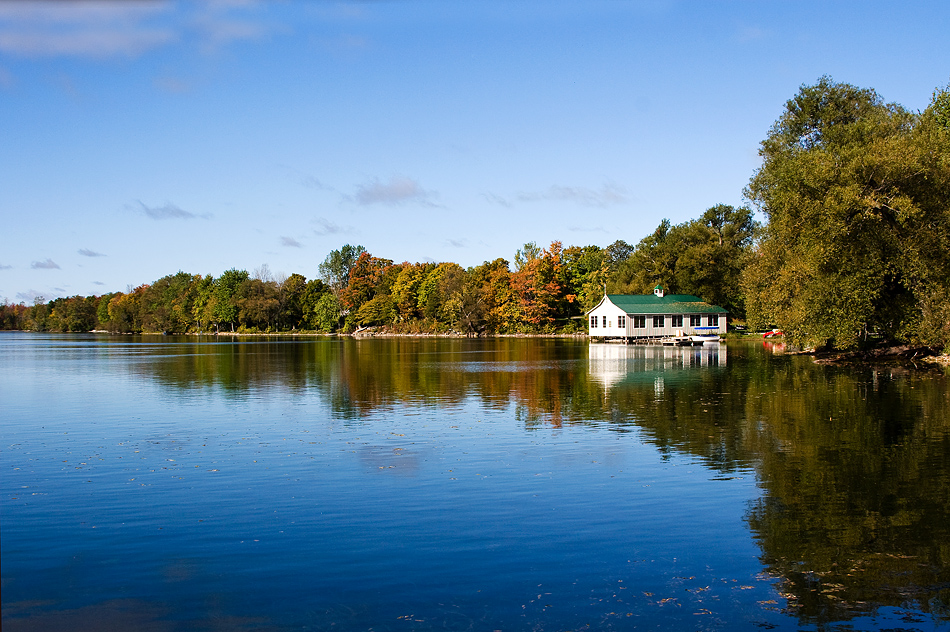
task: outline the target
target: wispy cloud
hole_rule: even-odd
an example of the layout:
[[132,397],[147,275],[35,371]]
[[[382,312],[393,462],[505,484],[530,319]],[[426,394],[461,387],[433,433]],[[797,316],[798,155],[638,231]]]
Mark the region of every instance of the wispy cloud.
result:
[[106,284],[100,281],[93,281],[92,283],[95,285],[99,286],[103,286]]
[[72,56],[101,57],[120,56],[135,57],[146,51],[175,41],[179,36],[175,29],[161,19],[172,7],[164,2],[86,2],[64,1],[33,2],[22,0],[14,0],[0,4],[0,50],[8,53],[29,56]]
[[483,196],[485,199],[491,203],[500,205],[509,209],[512,205],[510,201],[503,197],[493,193],[484,193]]
[[88,249],[83,248],[78,250],[79,254],[86,257],[104,257],[107,255]]
[[291,237],[285,236],[281,236],[280,239],[281,245],[287,247],[302,248],[303,244]]
[[468,244],[468,240],[464,239],[445,239],[445,244],[456,248],[466,248]]
[[0,264],[0,270],[11,269],[14,267],[12,265],[8,265]]
[[399,176],[391,178],[387,183],[375,178],[370,182],[362,185],[358,185],[355,199],[357,203],[364,206],[378,204],[393,206],[412,203],[433,207],[440,206],[433,201],[438,194],[425,190],[416,180],[406,177]]
[[543,192],[524,192],[517,194],[516,199],[523,202],[548,201],[562,201],[576,204],[580,206],[601,208],[626,203],[628,199],[624,189],[613,184],[604,184],[599,190],[595,190],[583,187],[577,187],[558,185],[553,185]]
[[166,75],[167,76],[157,77],[153,81],[154,86],[163,92],[171,94],[183,94],[192,91],[192,83],[180,78]]
[[315,177],[310,175],[306,175],[301,178],[301,183],[304,187],[319,190],[332,190],[332,187],[325,185],[322,181]]
[[738,29],[738,39],[742,42],[746,42],[760,40],[768,38],[770,36],[770,32],[766,29],[757,25],[744,25]]
[[234,42],[261,39],[271,31],[271,27],[255,18],[254,11],[259,4],[255,2],[229,0],[219,0],[205,3],[197,14],[187,20],[200,36],[200,47],[203,52],[214,52],[221,48]]
[[325,38],[320,40],[320,45],[332,53],[339,55],[346,55],[366,50],[371,47],[371,41],[363,35],[344,34],[331,38]]
[[589,232],[598,233],[609,233],[608,230],[601,226],[589,227],[579,226],[573,225],[575,226],[569,226],[568,230],[572,232],[589,233]]
[[22,301],[34,302],[38,299],[41,300],[45,300],[45,295],[42,293],[32,289],[23,292],[19,292],[16,294],[16,298]]
[[49,258],[44,261],[34,261],[30,264],[32,269],[61,269],[59,265]]
[[0,50],[9,54],[36,57],[70,56],[107,58],[121,56],[133,58],[155,49],[182,44],[196,47],[203,52],[213,52],[233,42],[258,39],[273,31],[273,27],[259,17],[267,5],[253,2],[227,2],[223,1],[183,3],[148,0],[121,2],[101,0],[51,0],[40,2],[25,0],[7,0],[0,4]]
[[0,65],[0,88],[8,89],[13,87],[16,83],[14,78],[10,71],[4,67]]
[[311,221],[318,226],[314,229],[314,233],[319,236],[333,235],[338,234],[348,234],[356,232],[354,228],[350,227],[342,227],[327,219],[321,217]]
[[209,219],[213,216],[209,213],[197,214],[185,210],[171,203],[167,203],[163,206],[150,207],[138,200],[139,210],[151,219],[157,220],[178,219],[183,219],[185,220],[198,218]]

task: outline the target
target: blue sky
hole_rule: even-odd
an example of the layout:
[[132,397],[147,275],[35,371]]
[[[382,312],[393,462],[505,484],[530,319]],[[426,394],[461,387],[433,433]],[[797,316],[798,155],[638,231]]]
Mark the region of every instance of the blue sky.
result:
[[665,218],[680,224],[718,203],[743,204],[742,191],[758,164],[757,149],[788,98],[823,75],[877,91],[885,99],[919,111],[950,77],[950,2],[678,2],[674,0],[261,2],[7,2],[0,3],[0,297],[13,301],[121,291],[179,271],[216,275],[232,267],[314,277],[326,253],[346,243],[362,244],[374,255],[400,261],[454,261],[466,266],[513,255],[524,242],[608,245],[618,238],[635,244]]

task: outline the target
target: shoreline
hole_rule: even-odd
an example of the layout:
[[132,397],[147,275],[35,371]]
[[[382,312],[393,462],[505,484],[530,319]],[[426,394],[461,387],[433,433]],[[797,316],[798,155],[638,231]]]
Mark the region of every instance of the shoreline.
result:
[[[434,338],[459,339],[528,338],[590,339],[585,332],[564,333],[525,333],[478,335],[469,335],[455,332],[437,333],[424,332],[406,333],[371,331],[366,330],[347,333],[328,333],[309,331],[273,332],[193,332],[169,334],[158,332],[124,333],[95,330],[85,332],[36,332],[29,330],[2,330],[20,333],[75,334],[90,334],[114,336],[179,337],[197,338],[214,337],[251,338],[344,338]],[[928,347],[905,345],[894,345],[887,347],[863,351],[789,351],[787,355],[812,355],[814,363],[829,365],[891,363],[899,362],[915,364],[921,362],[928,365],[950,368],[950,354],[938,352]],[[746,338],[747,334],[738,336],[740,340]]]

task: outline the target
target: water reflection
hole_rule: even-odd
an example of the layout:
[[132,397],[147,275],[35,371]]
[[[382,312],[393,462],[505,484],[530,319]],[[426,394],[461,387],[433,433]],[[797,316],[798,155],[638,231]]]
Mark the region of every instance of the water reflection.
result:
[[652,345],[630,345],[606,343],[590,343],[588,353],[589,362],[588,369],[590,377],[608,387],[613,387],[623,381],[636,381],[640,382],[653,380],[657,387],[657,394],[662,392],[667,378],[675,379],[683,375],[678,373],[681,369],[698,368],[708,368],[725,366],[727,361],[727,347],[718,343],[706,344],[699,346],[675,347]]
[[[371,339],[267,340],[122,339],[105,344],[83,337],[58,337],[45,343],[64,364],[109,360],[109,370],[161,385],[162,396],[200,399],[212,394],[237,402],[279,391],[293,398],[318,398],[335,418],[355,425],[389,410],[404,416],[426,410],[450,411],[470,406],[498,412],[511,411],[527,432],[556,428],[582,435],[586,428],[636,434],[664,455],[685,456],[709,469],[716,481],[754,474],[761,493],[746,511],[745,523],[759,550],[762,568],[781,582],[784,603],[778,603],[798,624],[821,624],[852,619],[889,606],[938,621],[950,620],[950,392],[945,373],[885,368],[819,366],[806,357],[785,355],[779,345],[759,341],[681,348],[601,344],[552,339]],[[430,455],[413,442],[372,441],[352,448],[363,468],[385,474],[387,480],[416,476]]]

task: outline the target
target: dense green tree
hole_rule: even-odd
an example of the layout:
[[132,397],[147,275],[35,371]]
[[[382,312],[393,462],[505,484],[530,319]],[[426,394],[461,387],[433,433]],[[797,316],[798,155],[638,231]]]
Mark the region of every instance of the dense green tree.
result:
[[[950,267],[946,246],[950,241],[950,146],[939,120],[941,92],[925,115],[915,114],[893,104],[887,104],[872,90],[859,88],[823,77],[816,85],[805,86],[791,99],[760,148],[763,163],[749,184],[747,194],[769,220],[753,260],[744,272],[743,283],[752,324],[782,327],[791,343],[805,348],[854,348],[869,344],[875,339],[919,341],[927,338],[946,312]],[[932,322],[928,328],[921,325],[928,317]]]
[[118,292],[110,298],[108,309],[109,320],[112,324],[112,331],[123,333],[140,333],[142,329],[142,317],[141,310],[142,300],[149,286],[142,285],[127,293]]
[[569,316],[577,316],[594,307],[603,295],[608,278],[612,257],[629,256],[626,242],[617,241],[605,250],[593,245],[582,247],[572,246],[564,249],[562,253],[562,277],[561,282],[567,299],[571,306]]
[[514,263],[516,271],[521,269],[530,262],[541,256],[543,250],[533,241],[525,244],[522,248],[517,250],[514,259]]
[[[307,292],[307,280],[302,274],[293,273],[278,285],[278,296],[279,306],[278,323],[281,328],[297,329],[303,327],[304,311],[304,304]],[[324,285],[320,280],[320,286]]]
[[[301,299],[302,313],[302,327],[321,331],[330,332],[336,329],[340,315],[341,307],[338,300],[327,285],[322,280],[312,280],[307,282]],[[326,311],[332,307],[332,315]]]
[[635,247],[623,240],[617,240],[603,250],[603,261],[610,270],[615,270],[634,253]]
[[193,301],[192,288],[193,276],[180,270],[177,274],[164,277],[149,285],[142,298],[142,326],[145,331],[179,333],[187,331],[189,327]]
[[629,258],[618,266],[618,271],[610,285],[611,291],[619,293],[650,293],[657,284],[662,285],[667,292],[696,295],[705,301],[724,307],[733,318],[744,318],[744,302],[739,283],[743,268],[750,256],[753,238],[757,228],[751,209],[720,204],[708,209],[697,219],[674,226],[665,218],[653,233],[641,240]]
[[240,310],[238,304],[240,297],[238,293],[240,287],[249,277],[249,273],[245,270],[232,269],[226,271],[219,277],[215,279],[213,292],[214,300],[212,304],[213,308],[212,321],[219,326],[222,324],[229,325],[232,332],[238,320]]
[[97,305],[97,319],[96,328],[102,330],[109,331],[113,331],[108,311],[109,303],[116,293],[108,293],[100,296]]
[[48,331],[63,332],[84,332],[92,330],[96,323],[96,309],[97,299],[93,297],[72,296],[72,297],[54,299],[48,303],[49,313],[45,326]]
[[238,309],[238,321],[241,327],[246,330],[251,329],[266,331],[276,329],[276,323],[279,313],[280,304],[278,298],[278,289],[276,284],[273,280],[265,281],[258,277],[246,279],[240,284],[233,300]]
[[365,327],[369,326],[388,325],[394,323],[397,317],[396,307],[392,295],[388,294],[378,294],[371,299],[363,303],[357,311],[354,317],[355,324]]
[[670,221],[664,218],[654,232],[641,240],[628,258],[620,263],[608,286],[608,293],[633,294],[650,293],[655,285],[661,284],[671,292],[675,292],[675,259],[676,249],[674,245],[675,239],[670,237],[672,225]]
[[517,303],[513,298],[511,286],[511,275],[509,269],[509,262],[501,257],[489,262],[485,262],[481,265],[473,268],[470,275],[474,286],[478,288],[479,295],[478,299],[481,306],[481,328],[486,331],[500,333],[509,333],[517,330],[516,324],[520,319]]
[[191,290],[193,297],[190,316],[196,330],[201,332],[209,329],[215,321],[214,316],[216,301],[214,292],[215,286],[213,275],[209,274],[204,276],[196,275],[193,280]]
[[436,265],[420,263],[411,264],[407,262],[403,264],[401,269],[394,282],[392,292],[399,319],[403,321],[416,319],[421,317],[423,308],[419,301],[419,292],[422,284],[429,273],[434,269]]
[[680,292],[695,295],[710,303],[724,307],[733,317],[745,318],[744,300],[740,290],[741,273],[750,256],[753,239],[757,228],[751,209],[720,204],[706,210],[700,218],[677,228],[682,234],[678,242],[680,250],[675,263],[675,283]]
[[342,290],[348,286],[350,271],[356,263],[360,256],[367,251],[362,245],[353,246],[347,243],[342,248],[330,252],[318,268],[320,277],[338,296]]
[[343,308],[338,298],[331,292],[326,292],[318,296],[319,297],[311,306],[309,302],[305,311],[305,317],[307,325],[310,329],[327,333],[336,331],[339,327]]

